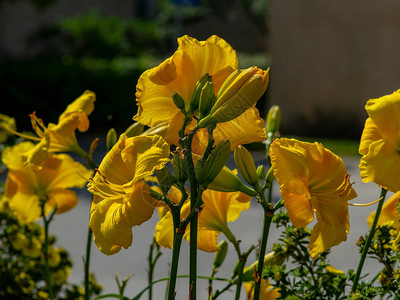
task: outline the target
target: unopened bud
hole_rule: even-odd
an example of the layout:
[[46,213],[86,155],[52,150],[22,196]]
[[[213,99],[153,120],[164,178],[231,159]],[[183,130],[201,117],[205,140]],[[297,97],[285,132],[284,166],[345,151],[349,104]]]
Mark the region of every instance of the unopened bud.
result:
[[280,107],[277,105],[273,105],[269,110],[267,115],[266,122],[266,132],[273,136],[275,132],[278,132],[280,127],[281,115]]
[[167,194],[171,187],[171,185],[175,183],[176,182],[176,178],[172,175],[168,168],[164,166],[162,169],[158,170],[157,169],[156,175],[161,189],[164,194]]
[[150,189],[150,193],[151,197],[157,200],[161,200],[163,196],[162,194],[157,191],[153,189]]
[[257,168],[257,176],[260,181],[263,179],[264,179],[265,175],[265,169],[264,165],[259,165]]
[[209,189],[217,191],[226,192],[234,192],[239,191],[250,196],[256,196],[257,193],[251,188],[244,184],[234,172],[230,170],[227,167],[223,167],[219,174],[217,176],[208,186]]
[[239,171],[247,183],[254,187],[258,186],[259,184],[257,173],[255,165],[253,158],[246,148],[242,147],[244,146],[240,146],[235,149],[234,154],[234,159],[237,167]]
[[179,153],[174,153],[172,161],[172,164],[174,171],[176,179],[179,182],[184,182],[187,180],[188,176],[184,166],[184,162]]
[[[263,268],[267,265],[280,265],[285,261],[280,256],[276,256],[274,251],[272,251],[265,255],[264,257]],[[243,274],[243,281],[250,281],[254,280],[254,274],[258,267],[258,260],[248,267],[244,269]]]
[[268,186],[272,184],[272,183],[275,179],[274,172],[273,174],[273,170],[274,169],[270,168],[267,173],[266,177],[265,181],[266,180]]
[[108,132],[106,138],[106,146],[108,151],[112,150],[111,149],[116,143],[118,139],[116,130],[113,128],[111,128]]
[[207,81],[201,91],[200,98],[199,108],[200,114],[200,119],[204,118],[210,111],[214,103],[215,98],[214,89],[213,83],[211,81]]
[[202,76],[196,84],[195,88],[190,101],[190,107],[189,111],[192,112],[196,111],[199,107],[199,103],[200,99],[201,91],[206,82],[211,81],[212,81],[212,77],[207,73],[203,77]]
[[185,109],[185,102],[181,95],[176,92],[174,92],[172,96],[173,101],[176,107],[180,109],[181,110]]
[[[207,186],[215,179],[227,162],[231,152],[231,145],[229,140],[220,143],[213,149],[211,153],[208,157],[206,163],[202,159],[198,161],[195,171],[196,171],[196,177],[198,181],[201,185]],[[198,170],[197,167],[202,160],[204,165],[200,165]]]
[[126,129],[125,133],[127,137],[132,137],[137,136],[143,133],[144,129],[144,125],[138,122],[137,122],[133,124]]
[[215,253],[214,259],[213,266],[215,269],[219,268],[223,263],[226,257],[228,249],[228,244],[226,240],[224,240],[220,242],[218,246],[219,246],[219,250]]

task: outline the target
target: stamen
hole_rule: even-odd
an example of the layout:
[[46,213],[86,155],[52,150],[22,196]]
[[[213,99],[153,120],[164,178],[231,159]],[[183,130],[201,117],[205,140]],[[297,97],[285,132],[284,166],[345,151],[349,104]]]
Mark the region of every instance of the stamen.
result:
[[382,197],[377,200],[370,203],[363,204],[353,203],[348,203],[348,205],[352,206],[363,207],[372,205],[380,201],[383,197]]
[[36,141],[41,141],[41,138],[39,138],[23,134],[13,130],[10,128],[6,126],[0,126],[12,134],[19,136],[25,139]]

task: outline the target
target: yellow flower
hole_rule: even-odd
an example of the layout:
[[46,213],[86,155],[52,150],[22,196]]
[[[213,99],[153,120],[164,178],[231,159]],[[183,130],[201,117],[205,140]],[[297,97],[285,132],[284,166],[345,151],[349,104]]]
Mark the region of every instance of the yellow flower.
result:
[[66,266],[66,267],[62,269],[58,269],[56,272],[51,274],[51,280],[52,284],[57,285],[61,285],[66,282],[70,274],[70,267]]
[[42,162],[42,168],[39,170],[28,167],[23,163],[22,155],[30,151],[35,146],[30,142],[24,142],[17,145],[5,149],[3,153],[3,161],[9,170],[6,182],[5,195],[9,200],[9,205],[19,219],[28,222],[35,221],[41,217],[40,200],[46,200],[45,213],[48,213],[57,206],[57,213],[62,213],[69,210],[75,206],[78,200],[75,192],[67,188],[82,187],[86,184],[86,178],[90,177],[92,172],[79,163],[74,161],[71,157],[65,154],[53,154],[47,159]]
[[345,275],[345,273],[343,271],[336,268],[332,266],[329,265],[325,267],[327,272],[328,272],[335,275]]
[[301,142],[294,139],[281,138],[272,143],[270,153],[274,175],[279,183],[282,197],[286,208],[293,225],[297,228],[303,227],[313,221],[315,211],[317,222],[312,231],[309,246],[310,254],[314,259],[321,253],[346,240],[349,227],[348,200],[355,198],[356,194],[349,181],[349,175],[342,160],[332,152],[324,148],[322,144]]
[[[234,192],[230,193],[207,190],[203,194],[202,198],[204,203],[199,214],[198,223],[198,248],[204,251],[211,252],[219,250],[218,243],[218,236],[222,231],[229,239],[233,239],[232,234],[228,227],[227,223],[235,221],[243,210],[249,209],[251,197],[239,192]],[[167,212],[157,224],[155,232],[155,238],[158,244],[167,248],[172,248],[174,232],[173,222],[171,212]],[[190,209],[190,200],[183,205],[181,212],[181,217],[185,218],[189,215]],[[189,225],[186,229],[184,236],[189,242],[190,232]]]
[[33,258],[35,258],[39,257],[42,253],[42,244],[38,239],[34,238],[22,249],[22,254],[25,256]]
[[6,115],[0,114],[0,143],[4,143],[7,139],[10,134],[10,132],[5,128],[8,128],[14,131],[16,130],[16,126],[15,119]]
[[132,244],[132,227],[139,225],[151,218],[158,201],[150,196],[150,188],[144,179],[153,174],[155,170],[161,169],[169,160],[169,146],[161,136],[139,136],[128,138],[123,133],[117,142],[104,158],[95,176],[88,186],[90,192],[94,195],[91,210],[91,216],[89,225],[93,232],[94,240],[100,251],[108,255],[118,252],[122,247],[127,248]]
[[[267,280],[263,279],[261,281],[261,285],[259,297],[260,300],[271,300],[279,298],[280,296],[279,290],[272,287]],[[254,282],[246,282],[244,285],[247,294],[248,300],[252,300],[254,296]]]
[[400,165],[400,89],[392,94],[375,99],[368,100],[365,108],[369,116],[365,124],[360,143],[359,151],[363,156],[360,162],[360,171],[361,177],[364,182],[373,182],[391,191],[396,192],[400,190],[400,169],[396,166]]
[[57,124],[49,123],[47,127],[46,127],[41,119],[37,118],[35,113],[30,115],[33,128],[40,139],[44,139],[48,135],[49,141],[48,152],[79,152],[80,148],[75,135],[75,130],[77,129],[81,132],[87,131],[89,126],[88,115],[94,110],[95,94],[90,91],[85,91],[82,95],[69,105],[65,111],[60,116]]
[[25,234],[19,232],[9,238],[12,245],[15,250],[21,250],[25,248],[29,243],[29,241]]
[[[382,210],[377,223],[378,226],[383,225],[389,221],[393,222],[392,226],[396,228],[398,230],[400,230],[400,223],[399,219],[400,217],[398,213],[397,206],[400,202],[400,192],[397,192],[383,204]],[[375,217],[376,212],[374,210],[369,216],[367,220],[368,225],[371,227],[374,219]]]
[[[199,41],[186,35],[178,39],[179,47],[173,55],[158,66],[143,73],[139,79],[136,90],[138,113],[133,119],[150,127],[157,127],[158,132],[163,131],[165,139],[171,144],[178,144],[178,133],[183,123],[183,115],[173,102],[172,96],[175,91],[182,96],[187,109],[197,81],[207,73],[211,76],[216,94],[227,77],[237,68],[238,62],[236,53],[228,43],[215,35],[204,41]],[[239,117],[229,122],[218,124],[214,132],[216,143],[229,139],[233,148],[240,144],[259,141],[265,138],[264,122],[259,116],[257,109],[252,107]],[[194,129],[195,124],[194,120],[188,130]]]

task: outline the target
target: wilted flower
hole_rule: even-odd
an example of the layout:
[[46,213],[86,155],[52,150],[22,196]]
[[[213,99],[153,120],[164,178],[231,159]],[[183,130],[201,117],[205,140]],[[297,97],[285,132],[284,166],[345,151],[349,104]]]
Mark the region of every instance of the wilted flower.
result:
[[317,218],[317,222],[312,231],[309,246],[310,254],[314,259],[321,253],[346,240],[349,227],[348,201],[356,197],[356,193],[351,186],[348,173],[342,160],[332,152],[324,148],[322,144],[301,142],[294,139],[281,138],[276,140],[271,144],[270,155],[274,174],[279,184],[282,197],[289,216],[294,226],[298,228],[308,225],[314,218],[314,212]]

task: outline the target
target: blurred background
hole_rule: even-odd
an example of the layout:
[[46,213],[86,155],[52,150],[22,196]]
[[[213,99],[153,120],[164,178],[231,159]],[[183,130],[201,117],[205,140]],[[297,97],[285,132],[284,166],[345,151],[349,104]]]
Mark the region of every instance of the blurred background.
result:
[[94,0],[0,0],[0,76],[1,112],[15,116],[20,129],[30,129],[28,114],[35,110],[46,121],[56,122],[58,114],[85,90],[90,89],[97,94],[96,111],[91,117],[91,130],[103,131],[111,126],[123,129],[131,124],[131,118],[136,112],[134,93],[137,79],[143,71],[157,65],[177,48],[176,38],[184,34],[203,40],[215,33],[224,38],[238,51],[240,66],[245,67],[255,64],[261,67],[271,67],[271,81],[266,95],[258,105],[262,116],[271,104],[279,104],[282,109],[282,133],[306,136],[359,139],[366,115],[364,111],[365,100],[391,93],[400,87],[400,61],[397,54],[400,44],[400,2],[395,0],[376,1],[370,0],[338,1],[302,0],[124,0],[117,1]]

